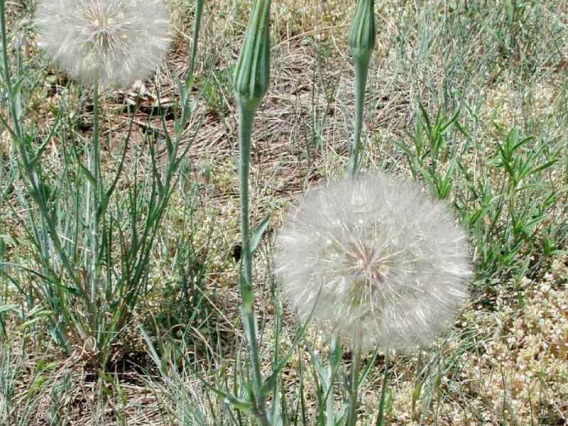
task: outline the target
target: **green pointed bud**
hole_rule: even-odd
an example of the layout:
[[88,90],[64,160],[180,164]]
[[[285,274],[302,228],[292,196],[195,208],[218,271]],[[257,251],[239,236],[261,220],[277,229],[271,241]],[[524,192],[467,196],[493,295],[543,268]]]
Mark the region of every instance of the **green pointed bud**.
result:
[[349,45],[354,61],[364,60],[368,62],[372,54],[376,41],[375,13],[374,10],[374,0],[357,0],[357,4],[355,14],[349,32]]
[[257,109],[268,90],[270,78],[270,41],[269,32],[270,10],[271,0],[256,0],[248,23],[242,48],[235,72],[234,85],[236,96],[241,106],[254,111]]

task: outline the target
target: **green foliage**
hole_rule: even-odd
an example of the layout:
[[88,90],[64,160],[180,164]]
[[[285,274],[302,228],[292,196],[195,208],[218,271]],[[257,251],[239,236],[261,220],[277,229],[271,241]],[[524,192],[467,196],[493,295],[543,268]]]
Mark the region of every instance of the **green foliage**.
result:
[[408,160],[412,174],[415,179],[422,178],[429,188],[431,193],[441,199],[449,198],[453,185],[454,171],[456,167],[455,160],[457,144],[449,145],[447,133],[454,124],[457,130],[462,132],[457,122],[459,111],[450,118],[439,110],[432,121],[425,108],[421,105],[420,112],[417,116],[414,132],[409,135],[411,140],[411,146],[399,143],[398,145],[403,151]]
[[[421,106],[413,133],[409,134],[410,143],[399,143],[414,177],[425,182],[433,196],[440,198],[452,197],[462,222],[470,229],[472,244],[477,255],[478,274],[484,283],[491,284],[498,278],[536,276],[552,254],[559,249],[562,236],[555,232],[549,232],[551,228],[560,231],[566,219],[565,214],[553,215],[566,197],[566,187],[546,184],[550,177],[549,170],[561,159],[561,150],[550,146],[548,140],[537,141],[531,137],[521,137],[519,129],[515,128],[505,133],[497,127],[498,140],[493,144],[472,145],[468,140],[470,136],[459,122],[459,110],[449,118],[447,112],[438,111],[433,118],[425,108]],[[542,253],[527,262],[526,253]],[[482,161],[475,162],[476,157]]]
[[[23,264],[10,266],[28,271],[35,299],[45,303],[51,315],[50,333],[59,345],[68,352],[77,344],[92,353],[94,363],[104,368],[109,360],[115,339],[129,327],[129,321],[139,297],[146,293],[149,261],[154,249],[155,240],[161,231],[162,220],[179,176],[178,172],[192,143],[181,144],[181,132],[192,117],[192,101],[181,92],[182,102],[174,126],[178,130],[172,138],[168,133],[147,132],[141,145],[132,144],[132,119],[117,156],[104,165],[100,153],[99,116],[99,94],[96,86],[93,96],[93,138],[82,145],[79,140],[77,118],[82,110],[74,111],[64,102],[51,107],[56,119],[51,129],[41,132],[23,119],[26,100],[21,91],[21,84],[11,84],[8,55],[4,54],[4,69],[3,89],[9,94],[8,100],[11,122],[4,122],[12,137],[25,187],[16,189],[18,202],[29,214],[20,223],[30,243],[34,264],[31,268]],[[46,167],[43,159],[47,147],[56,135],[59,141],[61,153],[61,169],[57,172]],[[20,69],[15,81],[25,81],[26,75]],[[105,165],[115,171],[109,175],[103,175],[102,170]],[[163,162],[158,156],[157,151],[163,149],[166,155]],[[120,195],[116,191],[120,184],[124,189]],[[160,118],[165,129],[164,116]],[[83,101],[79,108],[87,107]],[[106,144],[110,150],[110,138]],[[7,43],[3,43],[5,53]]]
[[[22,18],[16,26],[3,22],[1,69],[0,111],[0,424],[33,425],[37,411],[45,410],[43,422],[68,424],[77,384],[74,372],[97,379],[90,408],[95,424],[127,423],[129,391],[138,386],[157,400],[163,424],[254,424],[259,413],[254,398],[266,400],[266,418],[278,425],[344,425],[349,417],[350,394],[361,394],[360,424],[393,423],[400,384],[410,381],[411,421],[422,424],[439,421],[446,406],[458,407],[480,424],[488,421],[464,378],[463,359],[486,348],[473,324],[461,325],[436,348],[416,359],[388,359],[381,352],[361,358],[361,380],[350,380],[351,355],[331,336],[305,337],[308,324],[294,325],[271,278],[271,231],[279,219],[266,216],[275,201],[253,200],[253,221],[267,217],[248,233],[256,267],[244,299],[249,305],[255,295],[256,315],[242,329],[234,311],[238,265],[223,251],[238,238],[235,224],[219,226],[218,212],[206,213],[206,202],[226,202],[225,186],[207,200],[187,153],[201,126],[195,89],[208,107],[223,118],[233,109],[229,95],[235,46],[231,46],[217,68],[196,80],[193,75],[203,0],[195,0],[196,20],[188,75],[178,82],[171,121],[157,109],[142,123],[134,105],[123,117],[97,104],[99,96],[72,83],[44,88],[45,64],[40,61],[27,62],[22,40],[31,39],[31,24]],[[477,272],[474,309],[497,309],[496,295],[523,300],[524,278],[539,280],[549,272],[551,260],[566,251],[568,239],[568,140],[565,134],[568,117],[568,82],[558,76],[565,72],[566,25],[556,14],[562,2],[502,0],[487,8],[487,1],[431,1],[392,12],[389,4],[377,5],[383,22],[366,97],[370,133],[380,147],[370,145],[361,161],[368,167],[388,167],[422,182],[433,197],[451,200],[460,222],[468,228]],[[269,116],[264,137],[270,150],[283,141],[286,152],[305,144],[308,158],[297,171],[303,183],[323,174],[341,173],[334,156],[343,149],[350,119],[335,117],[351,107],[351,98],[342,100],[344,81],[336,70],[349,71],[347,35],[317,30],[305,36],[292,31],[272,51],[299,48],[328,62],[314,66],[312,99],[307,111],[290,118],[280,112],[291,94],[277,96],[279,113]],[[268,90],[268,44],[254,44],[261,55],[258,67],[241,73],[241,96],[257,98]],[[129,360],[142,374],[133,387],[128,375],[114,374],[112,359],[143,343],[148,359]],[[547,372],[540,371],[542,413],[534,416],[547,424],[560,421],[553,401],[546,400]],[[245,357],[247,336],[259,341],[257,366]],[[54,343],[69,354],[85,354],[70,369],[53,347]],[[255,170],[259,196],[265,196],[274,182]],[[538,99],[549,82],[564,81],[553,98]],[[11,3],[11,13],[30,15],[32,2]],[[274,74],[287,91],[287,75],[297,71],[295,64]],[[116,117],[128,124],[126,132],[108,132]],[[46,106],[49,120],[37,121],[37,109]],[[299,133],[276,127],[282,123],[298,125]],[[504,391],[502,411],[514,408]],[[511,102],[499,105],[494,97],[503,93]],[[132,138],[137,126],[146,129],[141,139]],[[514,423],[503,411],[498,419],[504,423]],[[256,367],[261,377],[255,387],[252,378]],[[285,22],[278,22],[280,34],[286,34]],[[219,177],[206,175],[207,184]],[[46,101],[46,91],[57,93]],[[364,404],[373,395],[375,403]]]

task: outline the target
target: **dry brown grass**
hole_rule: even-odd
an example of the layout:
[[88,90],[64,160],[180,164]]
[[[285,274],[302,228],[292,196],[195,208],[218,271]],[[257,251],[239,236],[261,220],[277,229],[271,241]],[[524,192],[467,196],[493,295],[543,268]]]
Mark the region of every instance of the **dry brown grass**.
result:
[[[559,254],[539,281],[523,280],[515,294],[505,282],[499,284],[490,309],[474,303],[460,319],[455,332],[432,352],[411,359],[400,357],[394,359],[390,424],[437,424],[450,425],[483,424],[566,424],[568,408],[568,300],[567,291],[568,258]],[[487,141],[487,157],[478,153],[471,159],[472,169],[486,162],[498,133],[495,124],[507,129],[530,121],[533,131],[555,140],[565,131],[565,99],[567,42],[555,63],[545,64],[525,80],[522,67],[499,61],[487,52],[483,33],[472,33],[470,43],[437,44],[432,40],[442,36],[437,14],[448,13],[443,2],[409,2],[387,1],[379,4],[380,28],[367,102],[367,169],[387,168],[401,175],[409,175],[408,165],[395,144],[414,130],[418,101],[438,108],[446,98],[463,90],[464,115],[475,143]],[[352,128],[353,84],[345,37],[351,2],[288,0],[274,4],[273,83],[258,117],[253,137],[252,216],[255,223],[270,214],[272,231],[278,227],[284,210],[305,190],[342,175]],[[196,118],[186,130],[187,142],[199,130],[191,148],[191,179],[200,186],[194,245],[206,256],[208,301],[214,320],[223,336],[227,359],[233,359],[242,348],[236,285],[238,269],[230,254],[238,240],[238,219],[236,115],[229,80],[250,2],[219,0],[207,4],[194,93],[201,96]],[[171,385],[151,366],[150,373],[131,367],[137,363],[150,365],[142,336],[134,328],[107,385],[94,380],[92,368],[82,356],[85,347],[77,346],[71,357],[65,357],[49,344],[36,343],[46,338],[45,329],[24,327],[16,320],[12,328],[33,347],[21,358],[12,350],[14,367],[20,374],[12,403],[20,411],[33,401],[27,425],[49,424],[53,410],[66,414],[59,424],[93,425],[98,424],[167,425],[176,409],[168,399]],[[144,132],[162,131],[159,117],[147,120],[159,104],[169,106],[176,104],[175,80],[185,73],[192,15],[182,0],[171,0],[177,37],[168,62],[154,82],[148,82],[143,90],[104,93],[104,131],[111,136],[104,148],[110,166],[129,125],[125,105],[138,104],[132,142],[142,141]],[[187,224],[182,217],[184,194],[178,194],[167,217],[166,226],[157,247],[153,271],[154,296],[142,302],[137,316],[143,324],[160,310],[160,285],[176,276],[161,255]],[[260,322],[265,326],[263,359],[270,360],[274,309],[270,302],[272,280],[270,270],[271,238],[269,233],[256,259]],[[74,99],[64,78],[55,71],[34,100],[33,118],[40,127],[54,120],[46,105]],[[380,396],[381,358],[363,390],[362,424],[370,424]],[[185,348],[185,356],[206,367],[212,360],[202,354],[219,350],[198,327],[189,333],[196,343]],[[58,139],[54,139],[46,155],[49,167],[59,168]],[[568,11],[560,0],[547,7],[566,26]],[[285,385],[291,388],[297,384],[297,357],[286,371]],[[81,112],[85,127],[77,137],[89,138],[91,115],[88,110]],[[195,400],[207,398],[197,379],[189,382]],[[413,403],[419,379],[426,377],[421,390],[432,395]],[[316,349],[325,350],[323,337],[313,333],[307,338]],[[15,5],[9,3],[11,19],[23,19]],[[283,317],[291,328],[295,321],[289,312]],[[51,385],[63,389],[54,401]],[[6,138],[2,133],[2,155],[7,155]],[[17,247],[15,257],[25,256],[25,247]],[[293,338],[291,332],[283,337],[284,348]],[[520,36],[520,56],[527,48]],[[26,51],[35,55],[34,40]],[[430,401],[435,408],[421,414]],[[559,184],[566,178],[556,171]],[[308,394],[306,399],[313,404],[315,397]],[[174,122],[166,118],[169,130]]]

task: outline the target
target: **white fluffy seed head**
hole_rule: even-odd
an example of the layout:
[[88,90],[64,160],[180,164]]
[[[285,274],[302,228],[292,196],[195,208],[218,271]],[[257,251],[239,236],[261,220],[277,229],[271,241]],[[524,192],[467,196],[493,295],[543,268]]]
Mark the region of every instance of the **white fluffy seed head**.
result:
[[98,81],[105,86],[122,87],[129,87],[137,80],[146,78],[155,71],[168,47],[170,39],[170,22],[167,10],[162,0],[39,0],[37,15],[41,45],[52,59],[73,78],[89,82]]
[[416,183],[396,181],[383,173],[331,184],[325,189],[311,191],[289,216],[278,236],[277,274],[282,282],[284,293],[303,322],[312,315],[312,320],[327,330],[336,331],[353,345],[367,351],[376,347],[409,351],[419,346],[424,347],[430,346],[441,332],[452,323],[454,316],[468,299],[467,282],[471,275],[466,234],[456,225],[447,203],[429,200]]

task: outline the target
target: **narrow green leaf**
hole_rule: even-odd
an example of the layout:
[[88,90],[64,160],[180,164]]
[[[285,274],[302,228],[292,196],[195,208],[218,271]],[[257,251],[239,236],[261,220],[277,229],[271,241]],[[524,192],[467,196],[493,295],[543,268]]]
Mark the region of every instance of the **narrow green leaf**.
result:
[[96,179],[88,169],[88,168],[84,166],[80,161],[79,163],[79,167],[82,173],[92,185],[96,185]]
[[266,216],[257,226],[252,232],[251,241],[251,252],[254,253],[260,242],[265,231],[270,223],[270,217]]
[[10,304],[8,305],[4,305],[0,306],[0,313],[11,312],[18,311],[16,310],[20,307],[19,306],[14,304]]

